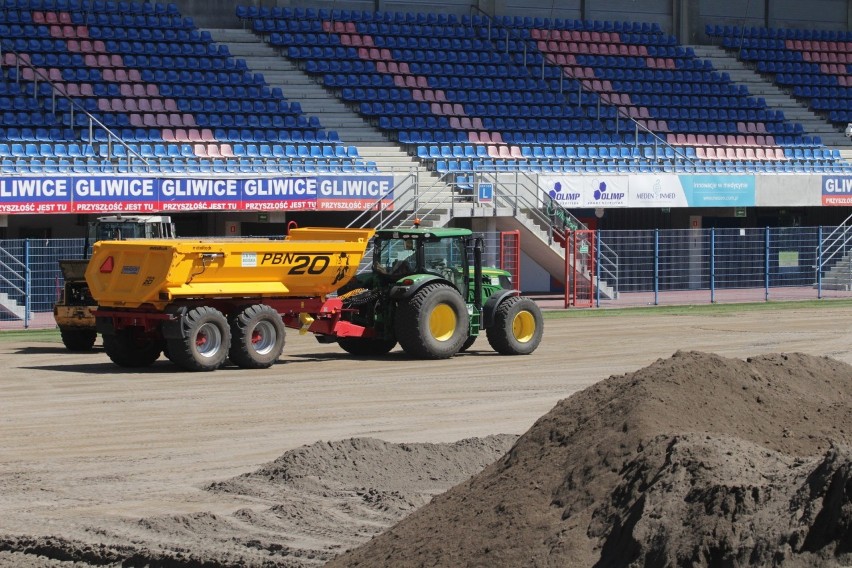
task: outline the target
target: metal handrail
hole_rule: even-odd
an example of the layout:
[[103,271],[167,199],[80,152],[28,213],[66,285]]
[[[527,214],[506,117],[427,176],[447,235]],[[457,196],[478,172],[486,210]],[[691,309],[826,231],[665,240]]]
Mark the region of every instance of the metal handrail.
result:
[[852,226],[850,222],[852,215],[850,215],[839,225],[826,236],[822,240],[817,247],[815,258],[822,259],[817,267],[818,271],[822,271],[826,265],[834,261],[835,257],[846,252],[852,240]]
[[[655,156],[657,145],[661,144],[671,149],[675,156],[694,166],[696,161],[687,156],[674,146],[657,134],[640,123],[619,107],[601,99],[600,94],[595,91],[586,88],[581,80],[577,80],[578,86],[578,107],[582,102],[582,93],[594,94],[598,100],[598,108],[597,119],[600,120],[600,109],[601,105],[614,108],[616,112],[616,132],[618,132],[619,119],[622,118],[632,122],[635,132],[633,147],[639,147],[638,134],[640,130],[652,136],[654,140]],[[541,72],[541,79],[545,79],[545,63],[560,70],[560,95],[562,91],[562,84],[565,74],[561,67],[555,64],[549,54],[541,52],[542,59]],[[524,48],[524,61],[523,66],[531,78],[536,78],[532,73],[531,68],[527,63],[526,57],[530,40],[523,40]],[[506,52],[509,53],[509,30],[506,28]],[[548,27],[547,31],[548,37],[552,29]],[[489,24],[489,42],[491,37]]]
[[[27,266],[5,248],[0,248],[0,268],[12,274],[10,275],[17,278],[14,280],[22,282],[20,287],[2,273],[0,273],[0,280],[9,286],[22,296],[26,296],[26,280]],[[17,267],[17,271],[13,266]]]
[[[89,112],[76,101],[64,92],[39,69],[35,67],[15,50],[6,50],[7,53],[12,53],[15,59],[16,83],[20,84],[21,80],[20,70],[22,66],[31,70],[38,79],[33,81],[33,98],[39,97],[38,87],[39,79],[51,87],[52,110],[55,115],[57,110],[56,99],[57,94],[69,102],[71,106],[70,119],[70,127],[74,129],[74,110],[88,117],[89,145],[94,144],[94,127],[96,126],[107,133],[107,157],[112,157],[112,146],[114,142],[124,147],[130,157],[137,159],[148,168],[152,167],[150,162],[125,142],[114,132]],[[0,48],[0,68],[3,63],[3,52]],[[128,162],[128,167],[132,166],[132,158]]]

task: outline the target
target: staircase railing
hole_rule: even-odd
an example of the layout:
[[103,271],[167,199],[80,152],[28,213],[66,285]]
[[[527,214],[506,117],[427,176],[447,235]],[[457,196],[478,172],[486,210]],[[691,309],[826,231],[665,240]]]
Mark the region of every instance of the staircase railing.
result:
[[850,215],[839,225],[827,235],[823,237],[817,248],[815,256],[818,260],[818,264],[817,270],[821,273],[828,266],[835,263],[849,253],[852,248],[852,226],[850,222],[852,215]]
[[25,310],[25,315],[24,319],[25,327],[28,327],[29,319],[29,315],[30,281],[28,263],[29,250],[28,243],[24,242],[24,253],[25,261],[21,261],[13,254],[4,248],[0,247],[0,281],[4,288],[8,288],[24,300]]
[[[105,158],[114,158],[113,146],[117,144],[123,147],[128,157],[128,168],[132,166],[133,161],[137,160],[144,165],[146,170],[150,169],[151,165],[148,160],[130,146],[118,135],[89,112],[78,102],[68,95],[55,83],[46,76],[43,71],[35,67],[15,50],[6,50],[6,53],[11,53],[15,58],[16,81],[19,85],[22,79],[20,70],[23,66],[33,72],[33,98],[40,96],[39,87],[40,82],[50,86],[51,110],[56,115],[60,110],[57,104],[57,95],[68,102],[69,115],[67,127],[72,129],[76,128],[75,112],[87,116],[88,144],[93,146],[96,127],[106,133],[107,150]],[[4,53],[0,48],[0,67],[3,66]]]
[[[538,180],[528,173],[519,171],[494,171],[472,170],[468,171],[446,173],[428,183],[421,183],[423,179],[416,170],[411,172],[396,184],[388,193],[376,199],[369,208],[349,223],[348,227],[362,227],[413,226],[416,221],[445,214],[451,219],[464,209],[478,214],[473,216],[496,216],[500,215],[523,216],[533,223],[545,236],[544,241],[551,246],[556,242],[564,248],[562,237],[567,229],[574,230],[587,228],[584,224],[548,194],[540,190]],[[618,254],[598,238],[598,277],[611,282],[611,286],[617,291],[618,267]],[[447,191],[447,187],[454,188],[456,178],[459,174],[469,180],[473,188],[473,194],[460,194],[457,190]],[[478,202],[478,190],[481,184],[491,184],[493,192],[487,204]]]

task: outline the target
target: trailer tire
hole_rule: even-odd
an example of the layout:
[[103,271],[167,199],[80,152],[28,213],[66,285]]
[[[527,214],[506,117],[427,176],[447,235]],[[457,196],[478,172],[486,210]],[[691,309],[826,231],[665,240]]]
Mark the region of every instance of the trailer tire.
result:
[[244,309],[231,320],[231,341],[229,355],[230,361],[242,368],[259,369],[270,367],[277,361],[283,351],[285,343],[285,328],[281,315],[268,305],[258,304],[249,306]]
[[521,296],[513,296],[505,299],[495,310],[492,324],[486,331],[488,341],[492,348],[499,353],[506,355],[524,355],[532,353],[538,346],[541,340],[543,331],[543,318],[539,307],[532,299]]
[[410,356],[423,359],[443,359],[451,357],[457,353],[469,335],[469,316],[465,302],[459,293],[451,287],[441,283],[424,286],[406,301],[400,303],[397,310],[395,325],[396,336],[403,350]]
[[354,356],[382,356],[387,354],[395,347],[397,342],[394,340],[389,340],[373,338],[347,337],[338,338],[338,343],[343,350]]
[[231,336],[230,329],[226,317],[217,309],[205,305],[189,310],[181,320],[182,332],[182,337],[167,340],[167,350],[171,361],[183,368],[190,371],[212,371],[222,366],[227,359]]
[[112,361],[119,366],[131,368],[148,366],[154,363],[159,357],[162,351],[162,341],[139,335],[131,328],[118,330],[115,334],[103,334],[103,344],[105,352]]
[[66,348],[70,351],[80,352],[92,350],[97,337],[97,332],[93,330],[81,329],[67,329],[65,330],[60,330],[61,339]]

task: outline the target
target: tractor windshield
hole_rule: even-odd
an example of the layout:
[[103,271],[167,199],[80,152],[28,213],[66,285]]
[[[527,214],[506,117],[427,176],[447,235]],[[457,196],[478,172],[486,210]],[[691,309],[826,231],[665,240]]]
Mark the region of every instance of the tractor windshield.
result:
[[468,264],[463,241],[457,237],[443,238],[429,238],[418,236],[413,238],[381,239],[375,241],[373,268],[375,272],[397,279],[412,274],[432,273],[448,280],[458,289],[463,292],[467,289],[467,280]]

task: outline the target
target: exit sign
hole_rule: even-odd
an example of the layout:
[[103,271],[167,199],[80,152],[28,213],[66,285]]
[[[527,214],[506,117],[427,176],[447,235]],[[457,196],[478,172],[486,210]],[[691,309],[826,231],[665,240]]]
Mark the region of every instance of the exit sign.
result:
[[738,207],[736,208],[735,209],[735,217],[738,218],[744,218],[747,216],[745,207]]

